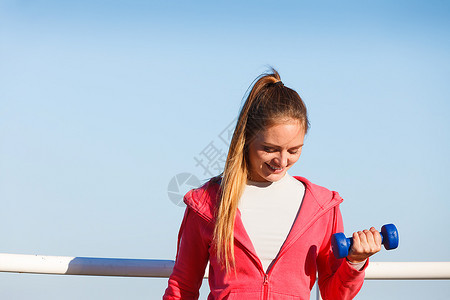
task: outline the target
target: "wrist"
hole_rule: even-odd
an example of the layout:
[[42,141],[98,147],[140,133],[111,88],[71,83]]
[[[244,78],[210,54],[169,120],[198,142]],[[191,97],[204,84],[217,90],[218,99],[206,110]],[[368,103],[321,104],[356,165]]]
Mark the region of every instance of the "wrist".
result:
[[347,259],[346,260],[348,265],[352,268],[357,271],[362,271],[364,268],[366,264],[367,259],[363,260],[365,261],[357,262],[353,262]]
[[367,258],[366,258],[362,260],[356,260],[350,259],[347,257],[346,256],[346,261],[350,263],[351,264],[356,264],[354,265],[364,263],[367,261]]

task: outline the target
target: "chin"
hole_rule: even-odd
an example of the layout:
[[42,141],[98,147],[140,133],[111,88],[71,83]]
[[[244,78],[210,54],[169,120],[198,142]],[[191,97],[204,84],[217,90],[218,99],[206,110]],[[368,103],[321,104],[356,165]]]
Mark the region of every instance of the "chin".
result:
[[282,172],[284,173],[276,174],[271,174],[263,178],[267,181],[274,182],[278,181],[284,177],[286,173],[287,172]]

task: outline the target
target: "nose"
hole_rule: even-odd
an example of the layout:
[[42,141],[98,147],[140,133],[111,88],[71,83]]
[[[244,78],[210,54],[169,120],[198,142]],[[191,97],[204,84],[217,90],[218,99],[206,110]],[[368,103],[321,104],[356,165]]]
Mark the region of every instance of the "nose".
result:
[[278,155],[276,159],[276,163],[281,167],[286,167],[288,163],[288,156],[286,152],[282,151],[281,151],[277,153],[279,154]]

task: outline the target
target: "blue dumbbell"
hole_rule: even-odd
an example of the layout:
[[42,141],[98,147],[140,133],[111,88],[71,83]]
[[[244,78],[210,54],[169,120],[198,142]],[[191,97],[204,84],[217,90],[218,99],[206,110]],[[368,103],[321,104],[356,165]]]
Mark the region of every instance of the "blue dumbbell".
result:
[[[340,259],[348,256],[349,249],[350,249],[353,243],[353,239],[345,237],[344,233],[337,233],[332,236],[331,243],[332,249],[334,254],[336,258]],[[394,224],[385,224],[381,229],[382,244],[384,245],[385,249],[389,250],[397,248],[399,243],[398,230]]]

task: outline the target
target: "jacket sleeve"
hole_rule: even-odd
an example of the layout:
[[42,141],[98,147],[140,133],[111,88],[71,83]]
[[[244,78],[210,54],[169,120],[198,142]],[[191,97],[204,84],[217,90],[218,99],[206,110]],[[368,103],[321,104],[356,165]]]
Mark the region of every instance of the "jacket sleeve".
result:
[[368,264],[368,259],[361,271],[355,269],[347,262],[345,258],[337,260],[331,250],[331,237],[333,233],[339,232],[343,232],[343,222],[339,207],[340,206],[336,206],[333,213],[332,222],[328,228],[326,238],[317,259],[318,269],[318,282],[321,295],[324,300],[330,299],[337,300],[342,300],[353,299],[362,287],[364,281],[365,271]]
[[187,206],[178,236],[177,253],[173,271],[168,281],[168,286],[162,300],[183,299],[198,299],[200,286],[201,286],[209,256],[208,247],[209,249],[209,242],[205,234],[205,221],[190,208]]

